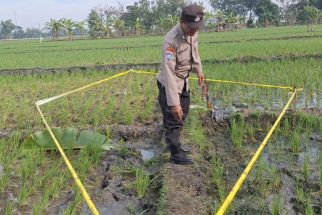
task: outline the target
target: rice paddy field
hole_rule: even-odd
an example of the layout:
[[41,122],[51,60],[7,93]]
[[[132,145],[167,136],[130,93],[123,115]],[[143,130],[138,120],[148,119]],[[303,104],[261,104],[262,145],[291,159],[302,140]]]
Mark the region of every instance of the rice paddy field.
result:
[[[208,94],[203,97],[195,79],[191,80],[191,106],[189,115],[182,133],[181,142],[192,149],[191,156],[196,163],[191,166],[180,166],[168,162],[169,156],[163,135],[161,111],[158,104],[155,74],[129,72],[128,74],[67,95],[40,106],[42,113],[53,131],[100,214],[117,215],[126,214],[191,215],[216,213],[271,128],[292,94],[290,89],[271,88],[207,81]],[[35,105],[36,101],[62,94],[131,69],[154,73],[158,71],[161,57],[162,36],[106,39],[102,40],[46,41],[0,41],[0,214],[92,214],[59,152],[50,137]],[[200,32],[199,49],[203,64],[203,70],[207,79],[234,81],[301,88],[246,179],[225,214],[322,214],[322,30],[322,26],[315,26],[315,32],[306,32],[306,25],[264,29],[245,29],[234,32]]]

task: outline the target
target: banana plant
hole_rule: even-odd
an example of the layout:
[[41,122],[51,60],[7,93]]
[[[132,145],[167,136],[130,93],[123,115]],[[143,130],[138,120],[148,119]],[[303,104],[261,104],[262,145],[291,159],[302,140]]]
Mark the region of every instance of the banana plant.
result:
[[[65,149],[78,149],[93,145],[99,145],[102,150],[109,150],[115,147],[109,143],[109,140],[106,136],[101,134],[88,131],[82,131],[78,132],[76,128],[64,128],[66,129],[58,128],[51,128],[52,132],[62,148]],[[25,142],[24,147],[27,149],[31,149],[40,148],[46,150],[56,150],[56,145],[50,134],[47,130],[43,130],[45,131],[40,131],[33,134],[29,136]]]

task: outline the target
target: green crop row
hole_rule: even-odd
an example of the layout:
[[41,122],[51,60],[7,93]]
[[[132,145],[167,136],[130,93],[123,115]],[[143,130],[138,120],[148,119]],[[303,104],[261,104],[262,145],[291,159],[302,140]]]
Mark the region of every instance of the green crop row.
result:
[[[72,95],[64,99],[55,101],[44,106],[47,110],[57,116],[65,117],[64,122],[71,122],[67,116],[80,118],[89,110],[98,114],[89,121],[95,124],[109,123],[117,121],[127,124],[131,124],[136,119],[143,121],[149,119],[152,111],[153,113],[157,92],[154,75],[150,76],[132,74],[131,76],[119,78],[76,96]],[[40,118],[33,116],[37,113],[34,105],[34,101],[60,94],[104,78],[111,76],[114,72],[93,72],[67,74],[63,73],[54,75],[50,74],[46,74],[30,76],[2,76],[0,80],[0,87],[2,104],[0,108],[2,115],[0,119],[0,128],[31,129],[42,126]],[[319,60],[302,60],[296,61],[288,60],[274,63],[264,62],[245,64],[236,63],[220,65],[204,65],[204,71],[207,79],[212,79],[242,81],[247,82],[301,87],[305,88],[305,99],[309,102],[315,94],[321,95],[318,90],[321,90],[322,76],[321,70],[322,64]],[[211,95],[222,99],[222,105],[226,105],[236,101],[236,97],[241,102],[252,104],[258,103],[269,106],[276,101],[281,108],[288,97],[286,90],[273,90],[264,88],[250,87],[218,83],[213,83],[209,86]],[[75,100],[77,103],[82,102],[78,110],[74,112],[74,116],[65,112],[71,110],[70,103]],[[128,109],[136,111],[135,117],[128,112],[119,115],[120,110],[129,110]],[[200,89],[192,82],[192,87],[198,96]],[[146,107],[150,111],[140,112],[137,107]],[[137,101],[137,94],[141,95]],[[128,87],[128,82],[132,83]],[[319,103],[321,98],[317,98]],[[152,106],[146,106],[147,103]]]
[[[37,51],[30,53],[18,53],[2,54],[1,58],[0,67],[1,69],[36,68],[69,67],[76,66],[86,66],[112,64],[123,64],[160,63],[161,55],[161,49],[156,47],[154,48],[137,48],[125,50],[106,50],[102,49],[94,50],[79,50],[64,52],[45,52]],[[203,44],[205,45],[200,45],[200,53],[202,60],[228,60],[232,58],[238,58],[250,56],[269,59],[278,56],[284,56],[288,59],[290,56],[313,55],[321,54],[319,47],[320,45],[320,39],[314,38],[315,39],[291,40],[257,41],[241,43]]]
[[[132,38],[123,38],[103,40],[58,41],[49,41],[41,43],[33,41],[13,41],[0,43],[0,69],[47,68],[100,65],[109,64],[129,64],[152,63],[159,63],[161,55],[161,46],[163,37],[159,36],[154,37]],[[316,55],[320,55],[320,38],[315,37],[298,39],[294,38],[290,39],[272,40],[262,41],[257,39],[262,39],[284,37],[310,36],[309,33],[301,32],[300,27],[294,29],[290,28],[255,29],[243,30],[237,32],[209,33],[202,33],[200,37],[200,53],[203,60],[228,60],[232,58],[238,58],[250,56],[269,59],[273,57],[280,56],[291,57],[289,56]],[[238,41],[236,42],[212,43],[220,41]],[[314,32],[311,36],[318,36],[321,32]]]

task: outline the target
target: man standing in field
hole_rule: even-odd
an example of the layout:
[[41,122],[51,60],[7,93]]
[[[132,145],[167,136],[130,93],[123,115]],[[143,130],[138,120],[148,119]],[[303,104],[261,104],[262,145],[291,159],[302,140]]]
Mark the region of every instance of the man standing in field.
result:
[[169,31],[165,37],[162,50],[162,60],[161,69],[157,76],[157,83],[159,90],[159,101],[163,115],[163,124],[166,130],[165,135],[171,154],[171,161],[177,164],[186,165],[193,164],[193,160],[187,157],[186,153],[190,151],[188,148],[182,147],[179,141],[180,137],[180,133],[183,127],[184,123],[189,111],[190,101],[190,93],[188,79],[191,72],[196,73],[198,78],[198,84],[202,85],[204,80],[204,76],[202,71],[201,62],[198,50],[198,33],[199,29],[203,24],[203,15],[204,15],[202,7],[195,4],[191,4],[183,8],[180,22]]

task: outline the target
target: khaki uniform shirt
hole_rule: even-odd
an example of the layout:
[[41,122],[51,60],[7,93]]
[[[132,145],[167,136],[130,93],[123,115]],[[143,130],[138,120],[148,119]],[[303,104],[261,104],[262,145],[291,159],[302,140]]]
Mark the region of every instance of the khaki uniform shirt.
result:
[[180,97],[179,97],[182,92],[184,85],[185,80],[187,85],[186,84],[187,91],[189,88],[188,83],[188,79],[184,80],[189,76],[189,72],[202,73],[201,61],[198,50],[198,32],[192,37],[185,34],[181,28],[180,23],[179,23],[170,30],[165,37],[163,44],[162,51],[162,58],[161,69],[157,76],[157,80],[165,87],[168,106],[180,105]]

